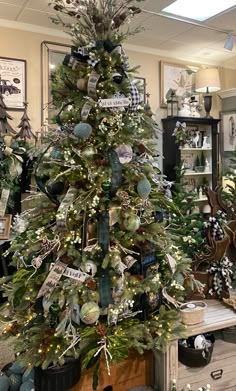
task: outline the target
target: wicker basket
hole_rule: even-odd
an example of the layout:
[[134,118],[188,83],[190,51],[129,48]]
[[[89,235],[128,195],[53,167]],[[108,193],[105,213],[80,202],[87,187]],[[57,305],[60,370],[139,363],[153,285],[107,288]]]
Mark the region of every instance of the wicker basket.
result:
[[211,334],[206,338],[211,341],[211,346],[207,349],[209,350],[201,349],[197,349],[186,347],[182,345],[179,342],[178,349],[178,358],[181,363],[188,367],[202,367],[208,364],[211,360],[212,352],[213,352],[214,344],[215,339],[213,334]]
[[192,302],[182,304],[180,307],[180,311],[182,318],[182,322],[187,325],[194,325],[200,323],[204,320],[205,312],[206,312],[207,304],[202,301],[190,301]]

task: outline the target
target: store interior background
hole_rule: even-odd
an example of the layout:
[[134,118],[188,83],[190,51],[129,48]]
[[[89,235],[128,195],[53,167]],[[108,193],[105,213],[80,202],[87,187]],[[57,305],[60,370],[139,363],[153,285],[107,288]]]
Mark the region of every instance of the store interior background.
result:
[[[209,19],[202,23],[214,28],[219,31],[212,30],[178,21],[165,18],[154,14],[142,13],[135,18],[133,25],[142,25],[145,30],[129,39],[125,45],[125,49],[129,57],[130,66],[140,66],[138,76],[146,79],[146,90],[150,95],[150,102],[152,110],[156,117],[157,122],[161,127],[161,118],[166,117],[166,110],[160,107],[160,61],[175,63],[191,64],[201,67],[219,67],[221,90],[236,88],[236,42],[232,51],[223,48],[228,35],[221,31],[236,34],[236,6],[223,14]],[[41,128],[42,88],[47,88],[47,79],[42,80],[41,59],[41,42],[50,41],[70,45],[70,38],[63,32],[61,27],[53,24],[50,19],[54,11],[48,7],[49,0],[6,0],[0,2],[0,56],[27,60],[27,100],[29,104],[28,112],[34,132],[38,132]],[[149,0],[137,4],[143,8],[158,14],[164,6],[171,4],[174,0]],[[215,118],[219,118],[221,109],[221,99],[218,93],[214,93],[211,113]],[[11,111],[10,114],[14,117],[13,126],[18,125],[22,111]],[[159,149],[161,149],[162,140],[159,136]]]

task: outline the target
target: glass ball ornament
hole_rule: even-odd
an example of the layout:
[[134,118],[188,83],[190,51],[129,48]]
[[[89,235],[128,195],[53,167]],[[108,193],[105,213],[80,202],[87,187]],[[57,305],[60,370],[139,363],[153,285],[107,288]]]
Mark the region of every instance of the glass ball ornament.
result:
[[137,191],[140,197],[144,199],[146,199],[149,195],[151,191],[151,185],[149,181],[145,176],[144,178],[139,181],[137,187]]
[[82,139],[86,139],[90,137],[92,133],[92,128],[90,124],[85,122],[80,122],[79,124],[75,125],[73,132],[75,136]]
[[52,182],[47,185],[47,189],[48,193],[50,193],[52,195],[59,195],[63,193],[64,189],[64,184],[65,183],[57,181],[59,182]]
[[81,91],[87,91],[87,85],[88,83],[86,79],[78,79],[77,82],[77,88]]
[[129,231],[134,232],[138,230],[140,226],[141,222],[139,216],[138,216],[134,214],[125,218],[124,222],[123,223],[126,230]]
[[58,315],[58,314],[60,311],[60,307],[58,303],[53,303],[49,308],[49,310],[50,314],[54,315]]
[[53,148],[50,154],[50,158],[56,160],[62,160],[64,158],[64,154],[62,150],[59,148]]
[[92,276],[94,276],[96,274],[97,270],[97,264],[96,266],[95,262],[88,260],[86,263],[81,266],[82,271]]
[[106,181],[108,182],[103,182],[101,185],[103,191],[107,192],[111,190],[111,182],[110,182]]
[[13,362],[13,363],[10,368],[10,371],[17,374],[23,374],[23,373],[25,370],[25,368],[20,364],[17,361]]
[[100,309],[96,302],[90,302],[83,304],[81,308],[80,315],[81,321],[86,324],[92,324],[96,322],[99,318],[100,314]]

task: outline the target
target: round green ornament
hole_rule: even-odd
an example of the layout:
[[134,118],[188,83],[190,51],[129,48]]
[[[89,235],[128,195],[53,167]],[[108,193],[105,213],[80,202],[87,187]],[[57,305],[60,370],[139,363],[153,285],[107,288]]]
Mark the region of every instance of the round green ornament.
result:
[[111,190],[111,183],[109,182],[104,182],[101,184],[101,188],[102,186],[103,191],[107,192]]
[[89,138],[92,133],[92,128],[90,124],[83,122],[81,122],[75,126],[73,132],[75,136],[80,138],[85,139]]
[[128,217],[124,220],[124,226],[126,230],[134,232],[138,230],[141,224],[139,216],[135,215],[132,215]]
[[88,324],[92,324],[96,322],[99,318],[100,314],[100,309],[96,302],[89,302],[84,304],[83,304],[82,308],[81,306],[80,317],[83,323]]
[[147,178],[145,177],[139,181],[137,187],[137,191],[138,193],[141,198],[146,199],[149,195],[151,191],[151,185]]

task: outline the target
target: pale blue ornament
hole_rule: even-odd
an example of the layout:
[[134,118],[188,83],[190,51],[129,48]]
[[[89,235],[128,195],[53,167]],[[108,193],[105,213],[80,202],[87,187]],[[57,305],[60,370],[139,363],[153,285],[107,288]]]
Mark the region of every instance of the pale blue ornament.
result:
[[90,124],[89,123],[81,122],[79,124],[75,125],[73,132],[75,136],[80,138],[85,139],[89,138],[92,133],[92,128]]
[[25,370],[25,368],[20,364],[16,361],[14,362],[13,363],[9,369],[10,369],[12,373],[19,374],[23,374],[23,373]]
[[10,385],[9,378],[4,374],[2,375],[0,375],[0,390],[3,391],[8,391]]
[[50,154],[50,158],[54,159],[55,160],[63,160],[64,158],[64,154],[62,150],[60,148],[54,147],[51,152]]
[[26,381],[28,382],[24,382],[21,386],[19,390],[20,391],[34,391],[34,385],[32,381]]
[[13,391],[19,391],[22,381],[22,376],[20,374],[12,373],[12,375],[10,375],[9,379],[10,385],[10,389],[8,390]]
[[139,181],[137,187],[137,191],[140,197],[144,199],[147,199],[151,191],[151,185],[147,178],[145,177]]
[[22,382],[25,383],[23,382],[33,381],[34,379],[34,369],[33,369],[26,375],[25,376],[25,372],[22,377]]

